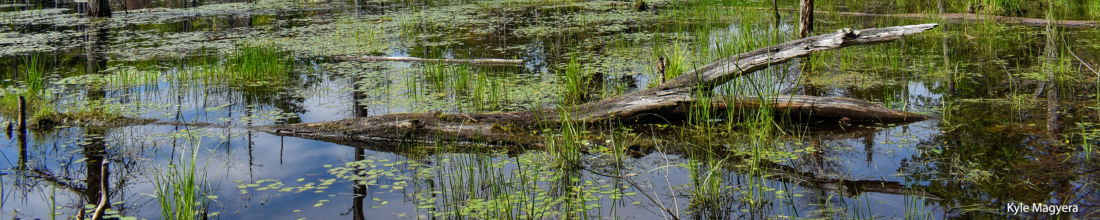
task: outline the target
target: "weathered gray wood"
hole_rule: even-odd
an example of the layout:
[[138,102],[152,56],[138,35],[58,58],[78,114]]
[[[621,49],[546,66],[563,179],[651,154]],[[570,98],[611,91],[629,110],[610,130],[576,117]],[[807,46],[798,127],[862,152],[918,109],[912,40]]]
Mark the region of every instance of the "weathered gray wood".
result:
[[[934,28],[936,24],[913,25],[859,30],[844,30],[833,33],[806,38],[760,49],[717,61],[681,75],[655,87],[576,106],[559,109],[471,114],[407,113],[345,119],[337,121],[283,125],[261,126],[252,128],[278,135],[292,136],[344,144],[360,142],[382,142],[395,140],[418,141],[468,141],[484,143],[488,145],[500,145],[541,148],[541,137],[530,132],[543,128],[560,126],[562,122],[570,121],[592,125],[610,121],[629,123],[646,120],[651,116],[659,118],[677,118],[686,114],[686,108],[697,100],[691,95],[698,90],[710,90],[736,77],[818,51],[858,45],[886,42]],[[761,100],[776,111],[822,118],[848,118],[853,121],[908,122],[927,119],[927,116],[890,109],[854,99],[831,97],[780,96]],[[739,97],[728,103],[719,102],[713,103],[717,110],[730,107],[759,107],[761,99],[750,97]],[[713,100],[727,100],[722,97]]]
[[[479,142],[489,148],[500,147],[544,148],[540,135],[530,133],[545,128],[557,128],[562,122],[559,109],[553,110],[471,114],[408,113],[355,118],[326,122],[285,125],[262,126],[253,128],[273,134],[305,138],[353,146],[375,145],[396,140],[430,143],[434,141]],[[763,100],[775,113],[819,120],[846,120],[850,122],[909,122],[927,119],[927,116],[887,108],[861,100],[839,97],[819,97],[795,95],[788,95],[761,99],[754,97],[739,97],[727,100],[723,97],[713,97],[712,110],[722,112],[730,108],[756,109]],[[627,123],[665,119],[685,118],[696,99],[690,96],[676,96],[672,94],[665,97],[681,97],[664,99],[658,105],[646,105],[650,108],[624,114],[620,122]],[[573,118],[577,123],[600,124],[599,118]]]
[[476,65],[522,65],[523,60],[519,59],[433,59],[429,58],[407,57],[372,56],[334,56],[333,58],[338,60],[363,62],[382,61],[414,62],[432,62],[455,63],[464,63]]
[[595,121],[611,118],[626,118],[656,109],[673,105],[691,98],[692,91],[698,89],[709,90],[740,76],[819,51],[851,46],[886,42],[934,28],[936,24],[913,25],[859,30],[858,31],[842,30],[834,33],[810,37],[752,51],[718,61],[687,72],[656,87],[577,106],[574,112],[578,120]]

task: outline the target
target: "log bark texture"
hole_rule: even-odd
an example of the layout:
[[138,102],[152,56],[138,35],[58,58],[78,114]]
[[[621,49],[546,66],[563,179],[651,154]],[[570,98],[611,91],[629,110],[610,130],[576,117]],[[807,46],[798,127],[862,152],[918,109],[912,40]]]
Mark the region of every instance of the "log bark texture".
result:
[[812,33],[813,29],[813,24],[814,20],[813,15],[814,15],[813,4],[813,0],[800,0],[800,31],[799,37],[804,37],[808,36]]
[[413,62],[432,62],[455,63],[464,63],[478,65],[522,65],[524,60],[518,59],[433,59],[429,58],[407,57],[370,56],[334,56],[333,58],[338,60],[363,62],[384,61]]
[[87,16],[94,17],[111,17],[112,15],[111,7],[109,1],[110,0],[89,0],[87,3]]
[[[260,126],[252,128],[278,135],[291,136],[356,146],[361,142],[388,142],[394,140],[417,141],[466,141],[488,144],[539,148],[543,139],[531,132],[543,128],[560,126],[564,121],[592,125],[610,122],[630,123],[682,117],[687,112],[686,108],[698,100],[693,95],[697,90],[709,91],[737,77],[817,51],[860,45],[888,42],[913,34],[934,28],[936,24],[915,25],[868,29],[854,31],[847,29],[828,34],[805,38],[756,50],[720,60],[685,73],[655,87],[580,105],[556,109],[473,114],[407,113],[354,118],[325,122],[282,125]],[[925,120],[928,116],[889,109],[866,102],[847,98],[796,96],[780,96],[762,99],[753,97],[715,98],[711,100],[733,100],[711,103],[718,109],[732,107],[759,107],[763,101],[777,112],[791,113],[818,118],[847,118],[852,121],[907,122]]]

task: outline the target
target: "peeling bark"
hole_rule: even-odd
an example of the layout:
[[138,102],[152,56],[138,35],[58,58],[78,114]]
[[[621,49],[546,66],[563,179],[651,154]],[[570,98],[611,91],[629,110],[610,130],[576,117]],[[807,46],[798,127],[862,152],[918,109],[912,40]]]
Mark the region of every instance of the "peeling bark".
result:
[[814,15],[813,4],[813,0],[800,0],[800,26],[799,37],[805,37],[810,35],[813,31],[813,24],[814,20],[813,15]]
[[108,0],[89,0],[87,3],[87,16],[94,17],[111,17],[112,13],[110,4]]

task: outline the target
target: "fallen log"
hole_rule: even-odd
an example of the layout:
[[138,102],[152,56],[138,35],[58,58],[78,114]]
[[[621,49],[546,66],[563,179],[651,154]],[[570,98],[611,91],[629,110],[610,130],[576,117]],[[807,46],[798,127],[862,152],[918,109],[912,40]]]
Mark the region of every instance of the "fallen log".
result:
[[522,65],[524,60],[518,59],[435,59],[429,58],[407,57],[374,56],[333,56],[332,58],[337,60],[363,62],[384,61],[411,62],[431,62],[454,63],[464,63],[476,65]]
[[[999,23],[1011,25],[1020,25],[1038,27],[1045,27],[1051,24],[1062,27],[1075,28],[1095,28],[1100,27],[1100,22],[1085,20],[1051,20],[1035,18],[1002,16],[965,13],[928,14],[922,13],[890,14],[878,14],[872,13],[850,12],[815,11],[815,14],[840,15],[848,16],[869,17],[901,18],[922,19],[943,19],[949,21],[965,21],[972,22],[977,21],[992,20]],[[762,10],[773,10],[775,9],[760,7],[741,7],[745,9]],[[781,8],[777,10],[796,12],[799,9]]]
[[[922,32],[938,26],[935,24],[914,25],[856,30],[844,29],[834,33],[805,38],[756,50],[720,60],[685,73],[656,87],[580,105],[572,111],[577,120],[588,122],[593,122],[615,118],[622,119],[634,118],[658,110],[677,105],[677,103],[694,101],[692,95],[695,90],[710,90],[737,77],[819,51],[858,45],[881,43],[899,39],[904,36]],[[909,117],[901,121],[919,121],[928,117]]]
[[[282,125],[258,126],[253,129],[283,136],[291,136],[337,143],[374,142],[395,140],[432,141],[467,141],[521,147],[541,147],[542,139],[532,131],[560,126],[562,122],[573,122],[593,125],[611,121],[630,123],[646,121],[656,118],[673,118],[684,115],[686,107],[695,102],[694,91],[701,90],[708,91],[736,77],[818,51],[851,46],[886,42],[934,28],[936,24],[915,25],[868,29],[854,31],[847,29],[834,33],[805,38],[756,50],[720,60],[688,72],[655,87],[580,105],[555,109],[522,111],[498,113],[454,114],[432,113],[405,113],[345,119],[336,121]],[[782,96],[773,98],[739,97],[728,103],[717,103],[715,107],[759,107],[762,101],[777,112],[791,112],[819,118],[847,118],[856,121],[897,122],[910,122],[924,120],[927,116],[894,110],[857,100],[844,98],[793,96]]]
[[[478,141],[487,148],[514,147],[540,149],[544,147],[540,134],[529,132],[547,128],[556,128],[561,122],[558,110],[524,111],[499,113],[457,114],[427,113],[407,113],[355,118],[327,122],[253,127],[259,130],[277,135],[298,137],[358,147],[381,145],[394,146],[387,143],[395,140],[430,143],[436,141],[467,142]],[[909,122],[927,119],[927,116],[887,108],[865,101],[841,97],[819,97],[796,95],[787,95],[762,99],[754,97],[739,97],[732,99],[713,97],[712,110],[721,113],[729,109],[746,109],[753,110],[760,107],[762,102],[776,113],[795,117],[838,122],[843,118],[852,123],[869,122]],[[636,113],[635,121],[653,121],[657,118],[666,120],[686,118],[696,99],[690,98],[676,100],[667,107]]]

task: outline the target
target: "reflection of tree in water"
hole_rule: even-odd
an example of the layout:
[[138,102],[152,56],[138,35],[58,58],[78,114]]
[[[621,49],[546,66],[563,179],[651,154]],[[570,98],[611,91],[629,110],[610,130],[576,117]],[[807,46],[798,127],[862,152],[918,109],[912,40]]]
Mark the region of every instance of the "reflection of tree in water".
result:
[[[21,155],[17,168],[11,172],[15,178],[4,180],[5,187],[10,186],[5,193],[22,193],[19,197],[27,199],[32,198],[31,193],[52,192],[55,188],[60,195],[75,195],[74,201],[51,201],[62,207],[60,215],[71,215],[85,209],[86,204],[94,206],[100,203],[101,197],[105,191],[109,197],[105,207],[122,212],[126,210],[126,205],[109,205],[114,201],[123,201],[129,199],[124,196],[124,189],[135,184],[129,180],[141,174],[146,167],[139,166],[138,162],[124,155],[124,150],[111,144],[105,136],[109,131],[105,129],[87,129],[78,135],[76,149],[61,141],[55,142],[50,140],[71,140],[70,131],[41,132],[36,135],[35,146],[30,146],[25,155]],[[86,216],[91,216],[93,210],[88,210]],[[131,199],[128,203],[133,204],[139,201]],[[60,200],[66,196],[55,196]],[[48,194],[43,197],[54,197]]]
[[[367,189],[367,185],[361,184],[357,181],[353,184],[353,191],[352,189],[353,196],[353,200],[351,209],[349,210],[353,215],[353,220],[362,220],[366,219],[365,211],[364,202],[366,195],[369,191]],[[355,148],[354,160],[356,161],[365,160],[365,149],[359,148]],[[360,169],[355,171],[357,173],[365,171],[365,170]]]
[[[1028,127],[1022,123],[1005,123],[1013,120],[1001,117],[1013,117],[1010,112],[1000,112],[976,106],[954,108],[948,124],[965,124],[917,145],[924,152],[902,160],[899,173],[905,173],[906,183],[927,183],[926,190],[945,199],[927,201],[943,207],[968,207],[976,205],[992,209],[1001,209],[1006,202],[1051,202],[1053,195],[1071,193],[1073,180],[1081,178],[1076,174],[1081,166],[1062,146],[1045,138],[1037,128]],[[957,209],[948,209],[955,214],[960,214]],[[981,115],[981,117],[968,117],[973,115]]]
[[[107,198],[102,207],[122,211],[126,207],[122,205],[110,206],[111,201],[122,201],[124,197],[121,189],[133,183],[127,181],[141,170],[137,162],[123,156],[121,148],[109,147],[107,138],[108,130],[101,128],[86,128],[84,129],[63,129],[47,131],[36,131],[35,135],[34,146],[27,146],[28,142],[25,134],[18,134],[20,150],[17,168],[13,173],[19,178],[3,184],[16,188],[12,192],[22,192],[25,199],[32,192],[53,192],[49,189],[63,189],[61,193],[78,195],[78,200],[67,203],[59,202],[53,205],[65,206],[74,213],[58,213],[68,215],[85,212],[85,205],[97,206],[105,193]],[[111,36],[102,23],[94,22],[85,27],[85,74],[100,74],[107,65],[107,58],[103,55]],[[103,105],[96,103],[104,101],[108,93],[98,86],[90,86],[84,92],[92,111],[102,111]],[[73,149],[70,144],[63,141],[72,139],[77,136],[76,141],[79,148]],[[84,216],[91,217],[95,210],[87,210]],[[82,134],[71,134],[75,131]]]
[[[924,153],[902,160],[899,172],[907,174],[907,181],[917,183],[928,182],[927,190],[946,199],[927,201],[945,207],[967,207],[978,206],[994,211],[1002,209],[1005,203],[1012,202],[1081,205],[1095,207],[1095,175],[1094,163],[1074,153],[1057,137],[1061,137],[1060,104],[1059,89],[1056,72],[1057,40],[1052,38],[1057,34],[1048,28],[1043,51],[1035,56],[1024,56],[1034,68],[1043,68],[1050,80],[1041,82],[1034,91],[1036,97],[1046,92],[1047,110],[1041,113],[1028,110],[1016,110],[986,103],[963,103],[959,107],[947,109],[949,117],[941,125],[947,132],[919,144]],[[992,81],[1009,83],[982,83],[982,85],[1014,85],[1018,88],[999,86],[976,91],[1003,91],[1007,89],[1020,89],[1020,80],[1002,79],[994,77]],[[962,97],[974,91],[967,83],[959,84]],[[952,214],[962,214],[956,209],[949,209]],[[1096,215],[1086,211],[1077,215]],[[1038,119],[1046,119],[1040,124]]]

